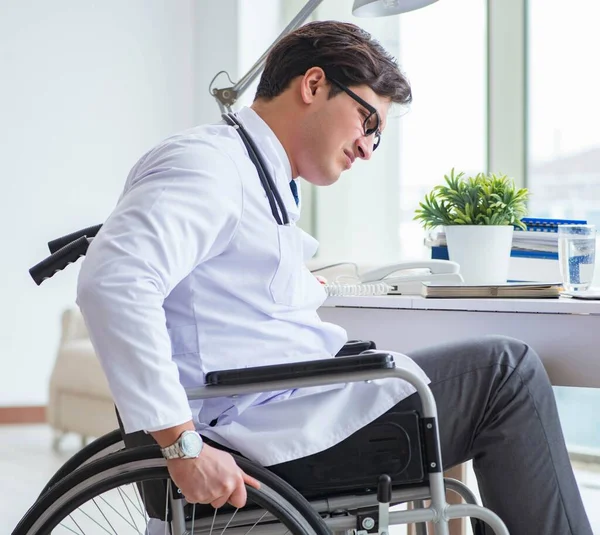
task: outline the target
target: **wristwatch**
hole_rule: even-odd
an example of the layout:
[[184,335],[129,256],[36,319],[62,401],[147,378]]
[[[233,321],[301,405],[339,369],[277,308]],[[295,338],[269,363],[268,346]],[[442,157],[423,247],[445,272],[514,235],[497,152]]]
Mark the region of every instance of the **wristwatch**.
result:
[[201,453],[204,444],[202,438],[197,431],[190,430],[185,430],[180,436],[175,443],[160,450],[164,458],[168,460],[175,459],[186,459],[197,458]]

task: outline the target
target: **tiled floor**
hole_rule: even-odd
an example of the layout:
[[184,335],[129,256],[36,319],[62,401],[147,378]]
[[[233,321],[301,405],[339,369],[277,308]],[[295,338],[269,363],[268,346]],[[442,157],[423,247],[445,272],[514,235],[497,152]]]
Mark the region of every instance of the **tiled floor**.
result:
[[[0,425],[0,535],[9,535],[18,521],[36,498],[39,491],[51,476],[80,446],[76,437],[69,437],[62,443],[62,452],[58,455],[51,450],[52,433],[46,425],[36,425],[18,426]],[[600,468],[576,467],[576,474],[588,513],[596,534],[600,534]]]

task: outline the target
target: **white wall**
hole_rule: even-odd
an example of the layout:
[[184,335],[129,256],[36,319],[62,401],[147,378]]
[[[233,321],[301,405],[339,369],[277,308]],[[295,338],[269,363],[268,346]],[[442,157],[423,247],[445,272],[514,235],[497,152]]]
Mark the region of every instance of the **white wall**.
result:
[[[219,110],[207,87],[218,70],[226,69],[236,82],[304,4],[304,0],[221,0],[212,3],[201,0],[102,0],[1,0],[0,31],[0,240],[3,246],[0,267],[0,406],[45,404],[49,376],[53,365],[60,332],[61,310],[74,304],[78,263],[37,288],[26,270],[47,255],[46,241],[77,229],[103,221],[113,207],[129,170],[143,152],[167,135],[193,125],[219,119]],[[356,176],[352,182],[326,192],[315,209],[322,222],[317,230],[329,254],[352,250],[358,234],[375,231],[386,238],[377,241],[384,246],[367,251],[371,257],[394,258],[395,210],[381,210],[382,199],[392,202],[397,196],[395,181],[383,186],[378,176],[391,171],[369,163],[370,176]],[[351,11],[349,6],[331,0],[320,18],[342,18]],[[370,208],[347,214],[346,203],[360,204],[359,199]],[[398,142],[390,127],[385,135],[391,152]],[[249,104],[255,90],[250,88],[240,103]],[[312,208],[307,194],[304,208]]]
[[[237,81],[248,72],[253,65],[272,44],[289,21],[285,20],[282,12],[284,8],[280,0],[252,0],[252,2],[240,2],[240,14],[238,24],[238,33],[239,37],[238,50],[239,75],[233,81]],[[260,73],[253,82],[239,99],[236,108],[243,106],[249,106],[253,101],[260,76]]]
[[0,406],[46,403],[47,385],[58,341],[61,310],[73,303],[78,264],[37,288],[28,275],[27,269],[47,255],[46,242],[62,234],[103,221],[112,208],[128,172],[139,156],[164,136],[193,124],[195,80],[193,76],[194,49],[193,0],[129,0],[125,2],[117,0],[2,0],[0,22],[0,240],[2,247],[0,270]]
[[[238,44],[240,40],[238,26],[240,8],[239,4],[245,0],[220,0],[216,1],[200,0],[190,0],[193,5],[193,71],[192,75],[194,80],[194,109],[193,118],[195,124],[218,121],[220,117],[220,109],[208,90],[210,82],[219,71],[226,70],[235,82],[238,78]],[[222,75],[216,81],[216,88],[223,88],[230,86],[226,76]]]

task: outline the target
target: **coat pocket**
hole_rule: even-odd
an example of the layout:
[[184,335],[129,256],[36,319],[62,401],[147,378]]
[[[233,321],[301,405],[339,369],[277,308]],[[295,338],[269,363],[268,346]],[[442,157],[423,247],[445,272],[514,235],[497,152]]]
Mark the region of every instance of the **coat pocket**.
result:
[[294,226],[287,226],[279,225],[277,228],[278,232],[279,260],[277,268],[270,284],[270,292],[275,303],[293,307],[302,304],[304,292],[303,287],[304,275],[302,271],[303,263],[303,247],[300,229]]

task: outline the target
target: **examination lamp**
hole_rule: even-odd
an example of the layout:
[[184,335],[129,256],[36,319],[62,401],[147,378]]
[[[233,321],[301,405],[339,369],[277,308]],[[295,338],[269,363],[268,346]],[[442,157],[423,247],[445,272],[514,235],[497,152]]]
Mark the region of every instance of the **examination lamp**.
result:
[[[262,72],[268,55],[271,50],[280,39],[302,25],[323,0],[309,0],[277,38],[242,78],[236,83],[229,87],[221,89],[212,87],[215,80],[221,74],[229,75],[224,71],[220,71],[212,80],[209,87],[209,91],[216,99],[222,114],[230,110],[239,97],[252,83],[257,76]],[[353,14],[358,17],[373,17],[393,15],[415,10],[433,3],[438,0],[355,0],[353,6]]]

